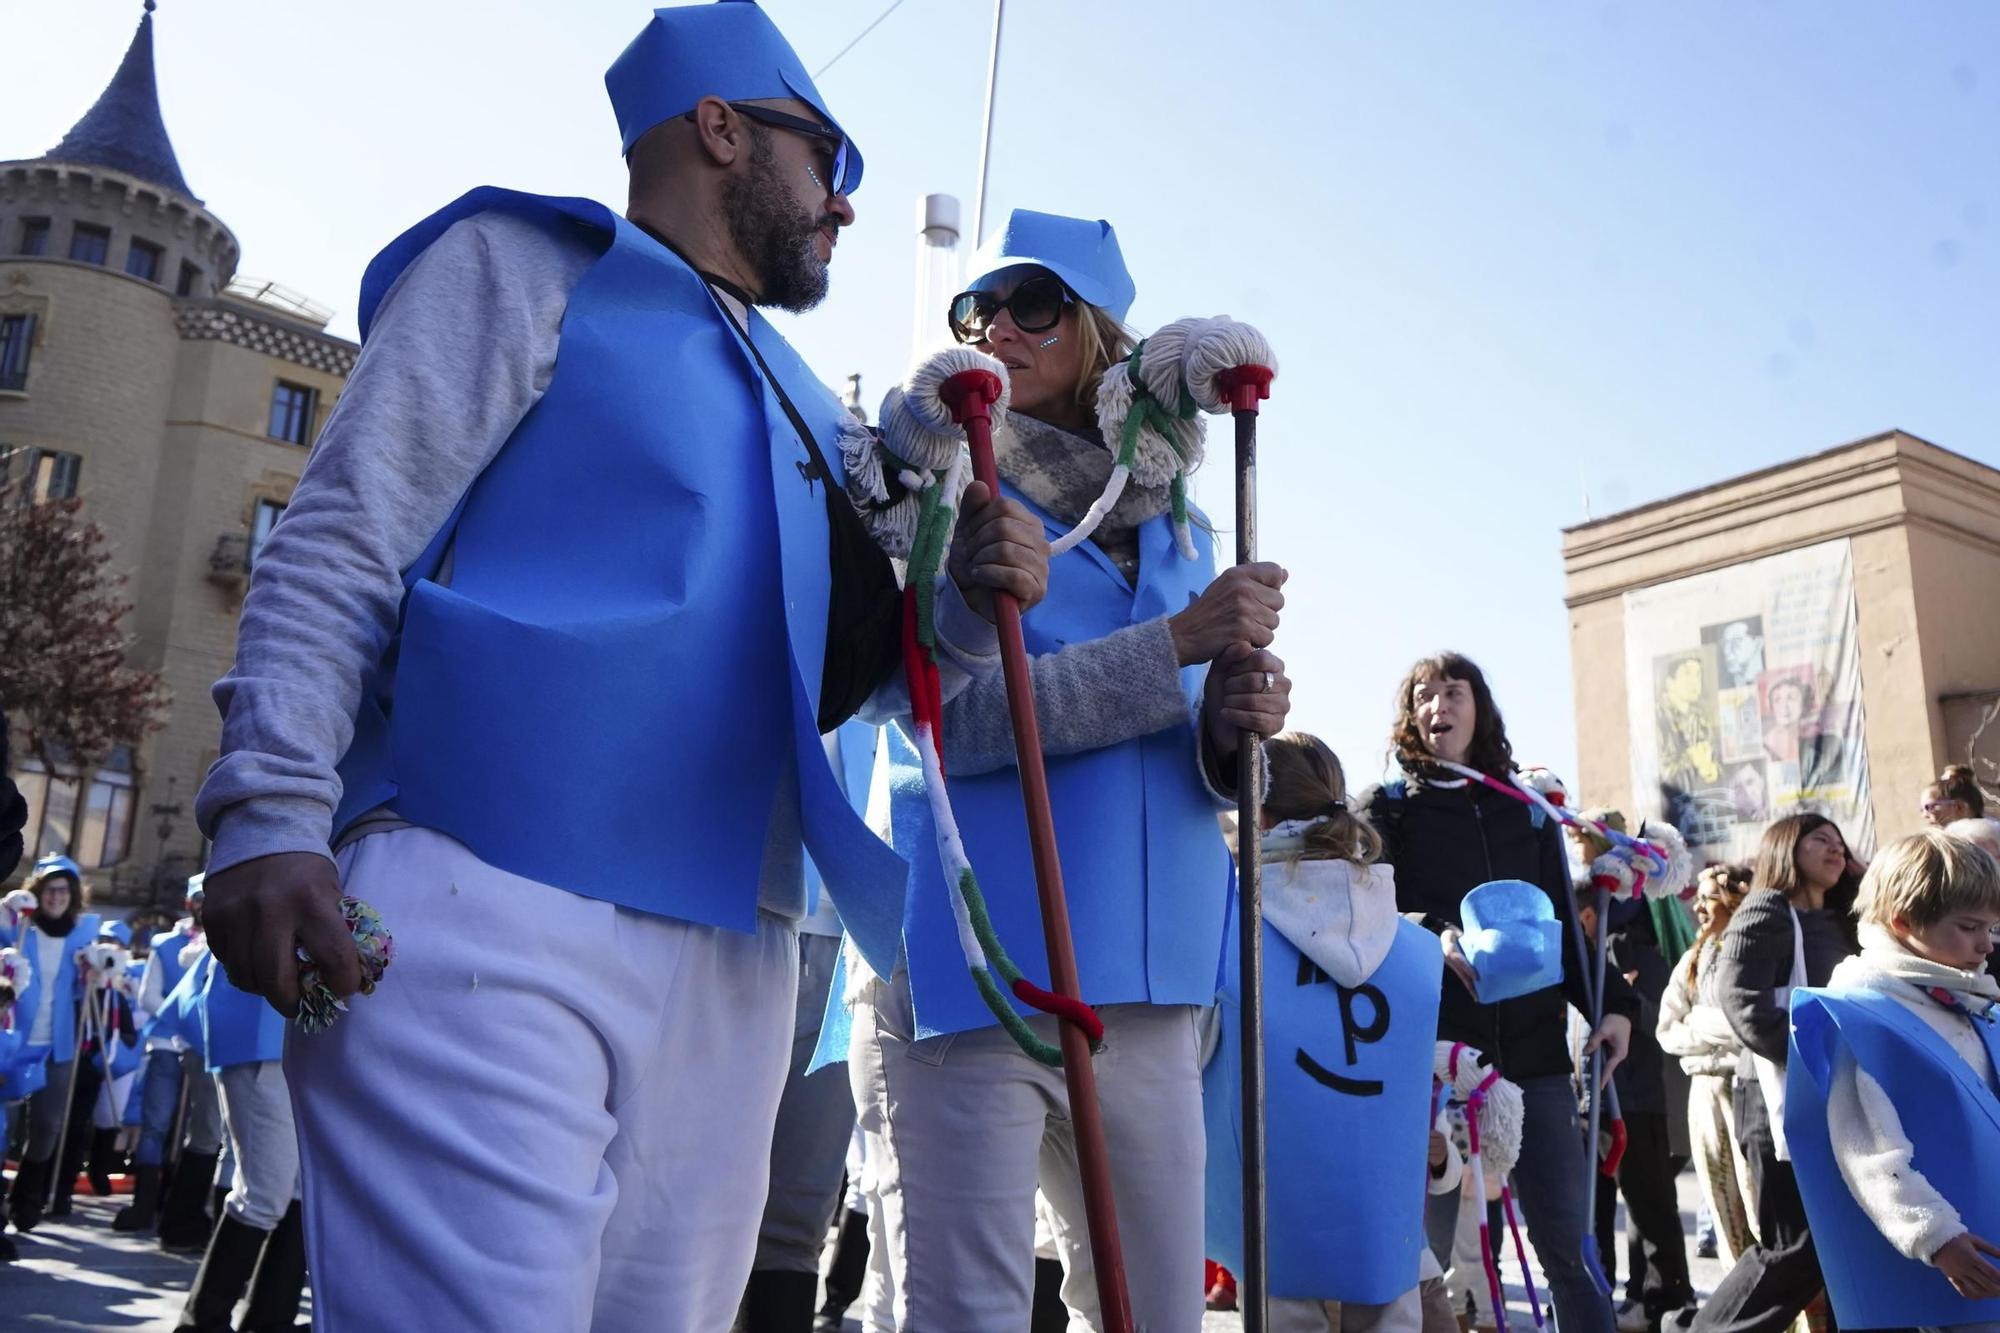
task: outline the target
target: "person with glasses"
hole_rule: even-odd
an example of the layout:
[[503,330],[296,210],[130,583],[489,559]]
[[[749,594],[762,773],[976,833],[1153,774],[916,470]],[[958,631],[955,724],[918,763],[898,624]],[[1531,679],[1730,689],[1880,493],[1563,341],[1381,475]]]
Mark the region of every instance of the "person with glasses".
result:
[[[1233,805],[1239,726],[1268,735],[1282,731],[1291,687],[1274,652],[1285,572],[1269,563],[1216,572],[1212,540],[1185,559],[1175,543],[1168,486],[1134,479],[1092,538],[1051,560],[1048,597],[1024,619],[1083,999],[1104,1019],[1106,1039],[1094,1061],[1135,1324],[1158,1333],[1195,1333],[1202,1321],[1204,1129],[1196,1021],[1214,998],[1231,879],[1216,812]],[[912,862],[901,968],[858,986],[848,1066],[882,1209],[900,1328],[1015,1333],[1032,1319],[1036,1186],[1055,1212],[1072,1327],[1097,1326],[1098,1307],[1063,1073],[1024,1054],[983,1003],[958,945],[916,751],[892,732],[891,810],[896,848]],[[1012,407],[994,445],[1004,492],[1029,506],[1051,535],[1069,531],[1103,491],[1115,458],[1095,409],[1100,378],[1135,346],[1124,320],[1136,294],[1110,223],[1018,209],[975,261],[971,284],[949,304],[954,335],[1007,367]],[[1004,685],[984,677],[943,707],[942,758],[964,844],[985,891],[995,930],[1028,976],[1048,977]],[[1057,1040],[1052,1019],[1028,1018],[1043,1040]],[[893,403],[884,407],[885,431],[894,440]]]
[[[897,577],[846,501],[837,441],[847,413],[760,311],[818,304],[864,163],[782,34],[754,2],[657,9],[605,76],[631,184],[624,214],[597,202],[478,189],[406,231],[368,266],[358,309],[364,349],[247,594],[234,668],[216,688],[224,739],[197,806],[212,849],[205,914],[215,956],[234,983],[294,1013],[303,950],[339,995],[358,988],[358,960],[337,908],[343,892],[378,909],[397,945],[394,968],[327,1031],[291,1034],[284,1066],[296,1113],[316,1328],[716,1330],[730,1325],[753,1262],[774,1122],[792,1045],[806,851],[853,922],[899,918],[907,869],[843,799],[821,739],[859,709],[895,710],[900,699]],[[972,492],[936,600],[949,689],[998,666],[989,601],[1002,590],[1033,606],[1047,576],[1043,531],[1018,503]]]

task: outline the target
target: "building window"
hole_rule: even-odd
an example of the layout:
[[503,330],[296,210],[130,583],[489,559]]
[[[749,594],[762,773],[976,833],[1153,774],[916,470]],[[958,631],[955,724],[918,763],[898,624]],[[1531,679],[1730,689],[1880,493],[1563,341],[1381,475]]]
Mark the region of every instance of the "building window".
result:
[[0,315],[0,390],[25,391],[35,327],[36,318],[33,314]]
[[0,451],[0,482],[17,483],[20,488],[20,500],[24,503],[71,499],[76,496],[82,459],[74,454],[31,448],[10,451]]
[[109,868],[121,863],[130,852],[136,802],[128,754],[121,746],[87,783],[76,777],[48,774],[38,760],[27,760],[15,780],[28,808],[23,838],[32,856],[70,855],[86,870]]
[[161,247],[146,241],[135,238],[130,242],[125,268],[126,273],[149,282],[158,281],[163,253]]
[[275,387],[270,410],[268,434],[273,438],[301,445],[308,443],[316,396],[313,389],[278,380]]
[[253,573],[262,550],[274,526],[285,510],[286,505],[276,501],[261,499],[256,502],[252,523],[247,559],[249,568]]
[[28,256],[41,256],[47,253],[50,230],[50,220],[46,218],[24,218],[22,222],[17,254]]
[[199,266],[184,260],[180,264],[176,288],[176,295],[184,297],[194,295],[202,277],[202,271]]
[[73,229],[69,258],[74,261],[103,265],[108,257],[110,233],[108,229],[78,222]]

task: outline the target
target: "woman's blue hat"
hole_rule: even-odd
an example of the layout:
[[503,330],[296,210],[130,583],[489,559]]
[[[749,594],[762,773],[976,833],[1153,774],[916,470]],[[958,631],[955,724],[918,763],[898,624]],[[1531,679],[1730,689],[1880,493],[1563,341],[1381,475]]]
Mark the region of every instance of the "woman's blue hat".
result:
[[[655,9],[652,18],[607,71],[605,82],[619,124],[623,152],[629,154],[635,142],[653,127],[692,110],[702,97],[713,95],[729,102],[795,98],[811,105],[834,129],[841,129],[783,34],[753,0],[718,0],[714,3]],[[852,193],[862,178],[862,158],[850,137],[845,180],[828,184],[840,193]]]
[[106,920],[99,927],[99,937],[115,939],[121,945],[129,948],[132,938],[132,932],[128,923],[121,920]]
[[52,854],[40,857],[35,863],[29,879],[35,883],[55,875],[64,875],[81,884],[83,876],[82,870],[78,863],[66,855]]
[[1011,213],[1004,227],[979,250],[972,264],[972,289],[1006,269],[1031,263],[1057,274],[1081,300],[1103,309],[1122,322],[1136,297],[1136,287],[1125,265],[1114,228],[1108,221],[1081,219],[1017,208]]
[[1522,880],[1501,880],[1481,884],[1466,895],[1461,904],[1462,934],[1459,946],[1476,974],[1480,1003],[1493,1003],[1533,993],[1561,983],[1563,972],[1561,935],[1551,899],[1539,886]]

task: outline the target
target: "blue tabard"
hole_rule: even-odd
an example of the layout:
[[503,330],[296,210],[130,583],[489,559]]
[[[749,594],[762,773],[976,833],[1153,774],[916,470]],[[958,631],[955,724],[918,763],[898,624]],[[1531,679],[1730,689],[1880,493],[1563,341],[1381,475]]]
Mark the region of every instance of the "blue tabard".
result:
[[26,1031],[18,1025],[12,1028],[0,1028],[0,1107],[31,1095],[46,1082],[45,1047],[43,1059],[31,1059],[26,1042]]
[[161,993],[163,998],[174,989],[185,969],[181,961],[183,952],[194,936],[176,929],[153,936],[151,943],[152,958],[156,959],[162,976]]
[[[1191,722],[1088,753],[1046,756],[1046,767],[1083,1000],[1094,1006],[1136,1002],[1206,1005],[1212,1002],[1230,878],[1229,857],[1201,778],[1194,719],[1207,669],[1198,665],[1181,671]],[[890,731],[892,834],[896,850],[910,865],[904,933],[917,1037],[970,1030],[995,1023],[968,972],[955,929],[916,751],[902,730]],[[1215,577],[1211,542],[1197,541],[1202,558],[1190,562],[1177,553],[1169,518],[1162,514],[1139,528],[1140,572],[1136,591],[1099,547],[1087,542],[1052,560],[1047,597],[1023,617],[1027,650],[1037,657],[1187,608]],[[1049,974],[1018,771],[1012,764],[984,775],[947,775],[952,806],[999,938],[1026,976],[1046,986]],[[1051,538],[1067,531],[1005,483],[1002,491],[1041,518]]]
[[209,973],[213,966],[213,956],[205,951],[192,967],[186,968],[172,990],[165,996],[160,1011],[156,1013],[147,1028],[147,1036],[179,1039],[187,1049],[200,1057],[206,1050],[203,1013]]
[[283,1053],[287,1020],[262,997],[243,991],[230,983],[223,968],[209,965],[200,1009],[206,1069],[213,1073],[236,1065],[280,1060]]
[[[845,803],[815,728],[827,630],[829,537],[822,481],[807,482],[808,453],[708,286],[674,254],[600,204],[479,188],[416,226],[375,258],[363,280],[360,320],[364,339],[378,304],[398,275],[457,220],[500,209],[555,232],[581,236],[602,252],[569,297],[553,381],[406,576],[400,630],[358,712],[355,738],[339,769],[345,790],[336,830],[378,805],[460,840],[483,860],[509,872],[647,912],[744,931],[754,930],[764,835],[784,769],[796,767],[804,843],[839,901],[862,920],[899,921],[906,867]],[[847,413],[768,323],[753,310],[750,335],[838,471],[837,432]],[[860,943],[891,966],[896,940],[885,927]],[[436,580],[450,549],[450,584]]]
[[[1286,1299],[1387,1303],[1417,1285],[1424,1232],[1435,1037],[1443,963],[1434,935],[1400,919],[1390,952],[1361,987],[1339,987],[1272,926],[1264,925],[1269,1294]],[[1243,1259],[1240,1013],[1237,935],[1232,921],[1224,959],[1225,980],[1220,999],[1221,1042],[1204,1073],[1207,1254],[1234,1270]]]
[[[1889,995],[1867,990],[1798,989],[1792,995],[1792,1035],[1786,1087],[1786,1135],[1830,1299],[1841,1328],[1943,1326],[2000,1320],[2000,1299],[1967,1300],[1935,1269],[1894,1250],[1852,1196],[1834,1161],[1825,1106],[1839,1049],[1845,1048],[1889,1095],[1913,1148],[1912,1167],[1955,1207],[1972,1233],[1990,1240],[2000,1236],[2000,1098],[1935,1030]],[[2000,1070],[2000,1037],[1989,1023],[1974,1020]]]

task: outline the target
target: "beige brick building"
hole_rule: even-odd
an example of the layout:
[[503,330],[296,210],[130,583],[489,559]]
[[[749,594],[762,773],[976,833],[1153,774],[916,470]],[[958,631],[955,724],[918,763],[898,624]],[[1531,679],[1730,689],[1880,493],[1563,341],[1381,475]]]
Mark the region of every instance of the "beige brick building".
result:
[[[1830,806],[1852,840],[1868,824],[1877,845],[1920,827],[1920,792],[1946,762],[1973,762],[1990,791],[2000,776],[2000,540],[2000,472],[1900,431],[1890,432],[1571,528],[1563,536],[1579,752],[1578,786],[1585,801],[1658,814],[1661,792],[1642,790],[1636,776],[1674,768],[1671,761],[1650,769],[1639,750],[1671,748],[1658,738],[1675,730],[1674,703],[1684,704],[1694,742],[1681,746],[1688,808],[1735,799],[1746,831],[1795,803]],[[1811,712],[1842,694],[1835,669],[1778,665],[1780,621],[1838,623],[1842,608],[1824,605],[1832,582],[1805,582],[1786,565],[1831,554],[1850,574],[1852,627],[1841,635],[1858,661],[1858,694],[1840,716],[1862,732],[1815,778],[1813,749],[1835,753],[1839,738],[1820,745]],[[1682,625],[1710,621],[1680,654],[1656,659],[1633,617],[1671,604],[1676,589],[1685,590]],[[1775,571],[1765,603],[1725,605],[1721,589],[1756,583],[1759,566]],[[1689,657],[1684,689],[1676,696],[1667,674]],[[1719,722],[1713,744],[1700,737],[1703,707]],[[1731,699],[1757,725],[1730,726]],[[1729,688],[1730,656],[1743,660],[1738,690]],[[1782,701],[1787,676],[1804,707]],[[1658,700],[1634,692],[1649,681],[1658,681]],[[1803,801],[1780,799],[1794,782]]]
[[29,802],[28,854],[67,852],[84,864],[101,899],[140,902],[199,867],[204,847],[192,817],[193,796],[217,749],[219,723],[208,689],[233,659],[236,623],[256,550],[292,493],[314,438],[354,363],[356,345],[325,333],[327,313],[274,285],[237,277],[237,238],[187,187],[160,116],[149,12],[104,93],[56,148],[40,158],[0,162],[0,457],[24,501],[73,494],[106,533],[128,583],[135,662],[161,672],[174,700],[167,725],[134,753],[114,755],[92,770],[44,773],[34,761],[17,759],[16,778]]

